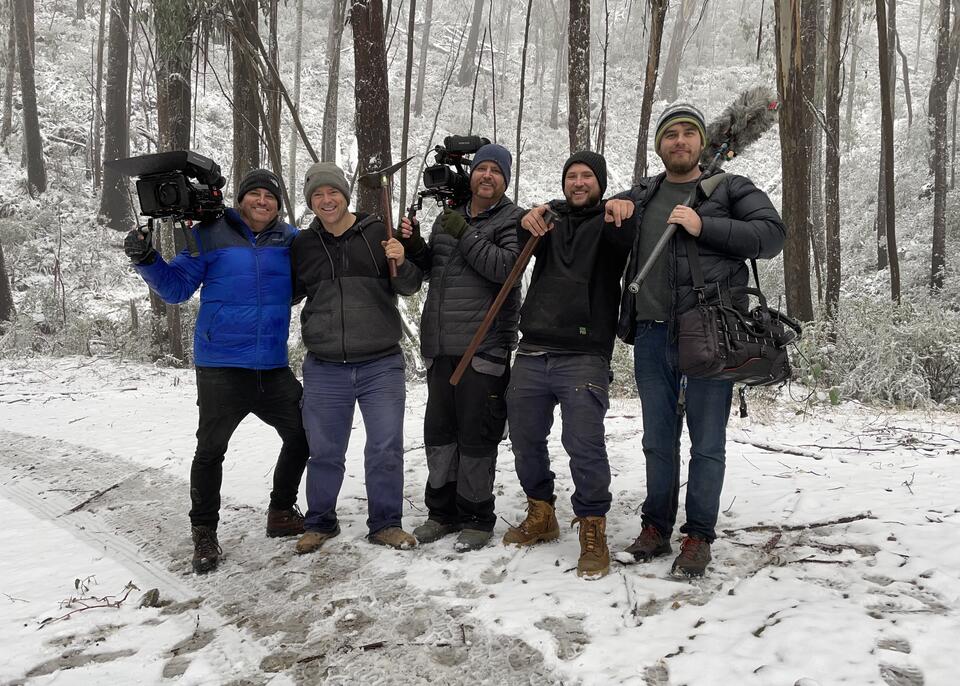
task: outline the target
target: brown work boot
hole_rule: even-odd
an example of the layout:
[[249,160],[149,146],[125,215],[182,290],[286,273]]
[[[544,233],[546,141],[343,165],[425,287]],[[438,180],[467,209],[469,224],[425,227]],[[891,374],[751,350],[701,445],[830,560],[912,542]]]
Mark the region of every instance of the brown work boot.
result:
[[643,526],[640,534],[631,545],[626,548],[625,552],[632,554],[636,561],[646,562],[651,560],[656,557],[669,554],[672,550],[668,537],[662,536],[658,530],[651,523]]
[[605,527],[606,521],[604,516],[586,516],[573,519],[571,525],[580,524],[579,535],[581,550],[577,568],[577,575],[588,580],[601,578],[609,573],[610,557],[605,535]]
[[394,526],[382,529],[368,536],[368,540],[373,544],[385,546],[400,550],[405,550],[413,548],[417,546],[417,539],[413,536],[402,529],[401,527]]
[[297,542],[295,549],[296,554],[306,554],[315,552],[329,539],[339,535],[340,531],[339,525],[331,531],[307,531],[303,533]]
[[266,535],[269,537],[283,537],[295,535],[299,535],[304,533],[304,517],[300,510],[295,505],[287,509],[281,509],[269,508],[268,512],[266,528]]
[[708,564],[711,560],[710,543],[704,539],[694,536],[686,536],[681,543],[681,551],[672,566],[671,573],[676,576],[695,577],[702,577]]
[[557,539],[560,533],[553,503],[528,497],[527,516],[518,526],[509,528],[502,540],[505,545],[516,545],[521,546],[550,541]]

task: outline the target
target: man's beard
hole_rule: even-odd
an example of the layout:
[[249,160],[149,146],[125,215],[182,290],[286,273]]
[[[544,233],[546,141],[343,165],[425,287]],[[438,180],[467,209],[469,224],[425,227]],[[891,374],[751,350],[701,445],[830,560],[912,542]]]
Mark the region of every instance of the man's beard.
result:
[[567,204],[571,207],[576,208],[587,208],[592,207],[600,202],[601,196],[599,191],[592,191],[587,194],[586,200],[581,204],[575,204],[572,195],[566,197]]
[[674,161],[670,158],[664,160],[664,163],[666,170],[673,174],[680,175],[686,175],[694,169],[698,167],[699,161],[696,157],[691,157],[691,159],[687,162]]

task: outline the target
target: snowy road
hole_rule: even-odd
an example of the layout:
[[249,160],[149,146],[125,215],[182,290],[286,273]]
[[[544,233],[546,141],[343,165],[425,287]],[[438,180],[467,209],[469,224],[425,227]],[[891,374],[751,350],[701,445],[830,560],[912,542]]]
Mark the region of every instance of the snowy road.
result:
[[[558,543],[518,552],[497,545],[463,557],[446,541],[408,553],[378,549],[363,541],[362,426],[358,418],[340,508],[344,532],[314,556],[295,557],[291,540],[265,539],[261,530],[276,437],[252,420],[241,425],[226,460],[221,538],[226,557],[220,570],[203,578],[190,573],[186,483],[196,414],[191,373],[102,360],[4,361],[0,398],[0,531],[0,623],[0,683],[156,683],[178,675],[181,683],[440,683],[821,684],[940,685],[955,684],[955,645],[960,632],[960,513],[958,507],[960,432],[956,413],[888,413],[851,404],[804,414],[754,406],[762,421],[732,419],[720,537],[709,577],[693,584],[668,577],[669,558],[644,565],[616,565],[607,578],[592,583],[576,579],[576,531],[566,532]],[[607,531],[612,550],[622,549],[636,534],[644,484],[637,401],[621,401],[610,409],[608,432],[615,500]],[[421,433],[423,388],[413,386],[408,397],[405,525],[414,526],[423,518],[421,491],[425,470]],[[171,606],[137,609],[138,590],[120,608],[95,608],[39,628],[43,620],[70,612],[58,604],[75,593],[73,580],[96,576],[90,595],[116,595],[131,579],[141,591],[156,587]],[[498,508],[506,523],[521,519],[522,500],[506,444],[497,470]],[[551,441],[558,477],[558,515],[569,521],[569,477],[558,441]]]

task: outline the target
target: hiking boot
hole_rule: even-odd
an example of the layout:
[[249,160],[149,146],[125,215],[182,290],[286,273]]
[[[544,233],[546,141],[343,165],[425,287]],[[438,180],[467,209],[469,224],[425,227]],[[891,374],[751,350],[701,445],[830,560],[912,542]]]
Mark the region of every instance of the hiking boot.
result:
[[283,537],[297,535],[304,533],[304,517],[302,513],[296,505],[286,509],[281,509],[269,508],[267,517],[266,532],[267,537]]
[[521,546],[556,540],[559,536],[559,526],[556,518],[554,505],[550,502],[528,497],[527,516],[518,526],[509,528],[502,540],[505,545],[516,545]]
[[671,553],[672,549],[669,541],[669,537],[662,536],[658,530],[651,523],[643,526],[640,534],[631,545],[626,548],[625,552],[632,554],[636,561],[646,562],[651,560],[656,557]]
[[462,530],[458,536],[454,546],[455,551],[460,552],[465,552],[478,550],[486,546],[492,538],[493,532],[491,531],[472,529],[467,528]]
[[708,564],[711,560],[710,543],[698,537],[692,536],[686,536],[681,543],[681,551],[673,563],[671,574],[678,576],[695,577],[702,577]]
[[460,524],[444,524],[433,519],[429,519],[412,531],[419,543],[432,543],[448,535],[461,530]]
[[302,534],[298,540],[295,549],[296,554],[306,554],[314,552],[320,548],[327,540],[339,535],[340,531],[339,524],[331,531],[307,531]]
[[219,545],[215,528],[210,526],[195,525],[190,528],[194,547],[194,552],[192,560],[192,566],[195,573],[204,574],[213,570],[217,567],[222,550]]
[[368,536],[368,540],[373,544],[385,546],[400,550],[405,550],[413,548],[417,546],[417,539],[398,526],[393,526],[382,529]]
[[598,579],[608,574],[610,561],[609,550],[606,542],[605,529],[606,520],[604,516],[587,516],[574,519],[571,525],[580,524],[579,536],[581,551],[577,567],[577,576],[587,579]]

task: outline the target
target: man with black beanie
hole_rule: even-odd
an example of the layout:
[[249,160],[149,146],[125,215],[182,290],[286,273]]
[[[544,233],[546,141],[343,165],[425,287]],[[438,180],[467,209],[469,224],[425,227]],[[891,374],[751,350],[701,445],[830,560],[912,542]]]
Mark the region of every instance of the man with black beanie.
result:
[[578,523],[581,552],[578,562],[578,577],[600,578],[609,572],[609,553],[605,537],[606,514],[611,504],[609,464],[605,445],[604,418],[609,405],[610,360],[614,344],[622,276],[634,235],[632,222],[621,226],[608,222],[602,197],[607,181],[606,161],[600,154],[580,150],[565,162],[561,179],[565,201],[556,200],[531,210],[522,220],[521,242],[540,237],[534,252],[536,260],[531,282],[519,316],[521,337],[507,398],[508,416],[516,470],[529,504],[525,521],[505,532],[503,543],[523,546],[555,539],[560,535],[555,510],[554,481],[547,444],[556,405],[560,405],[563,424],[561,442],[569,457],[575,491],[572,497],[574,523]]
[[185,250],[167,263],[153,247],[150,232],[138,228],[129,233],[123,246],[138,273],[159,297],[170,304],[185,302],[200,288],[200,304],[194,332],[194,362],[196,369],[199,416],[196,451],[190,471],[191,531],[194,545],[193,570],[200,574],[216,569],[222,552],[217,538],[223,463],[229,440],[242,420],[251,413],[278,431],[283,443],[274,471],[265,533],[271,537],[294,535],[303,532],[303,518],[296,506],[299,484],[309,455],[299,405],[303,389],[288,365],[287,343],[292,293],[289,251],[297,230],[279,219],[282,192],[280,178],[266,169],[257,169],[245,175],[238,187],[235,208],[227,208],[221,217],[196,224],[192,229],[196,251]]

